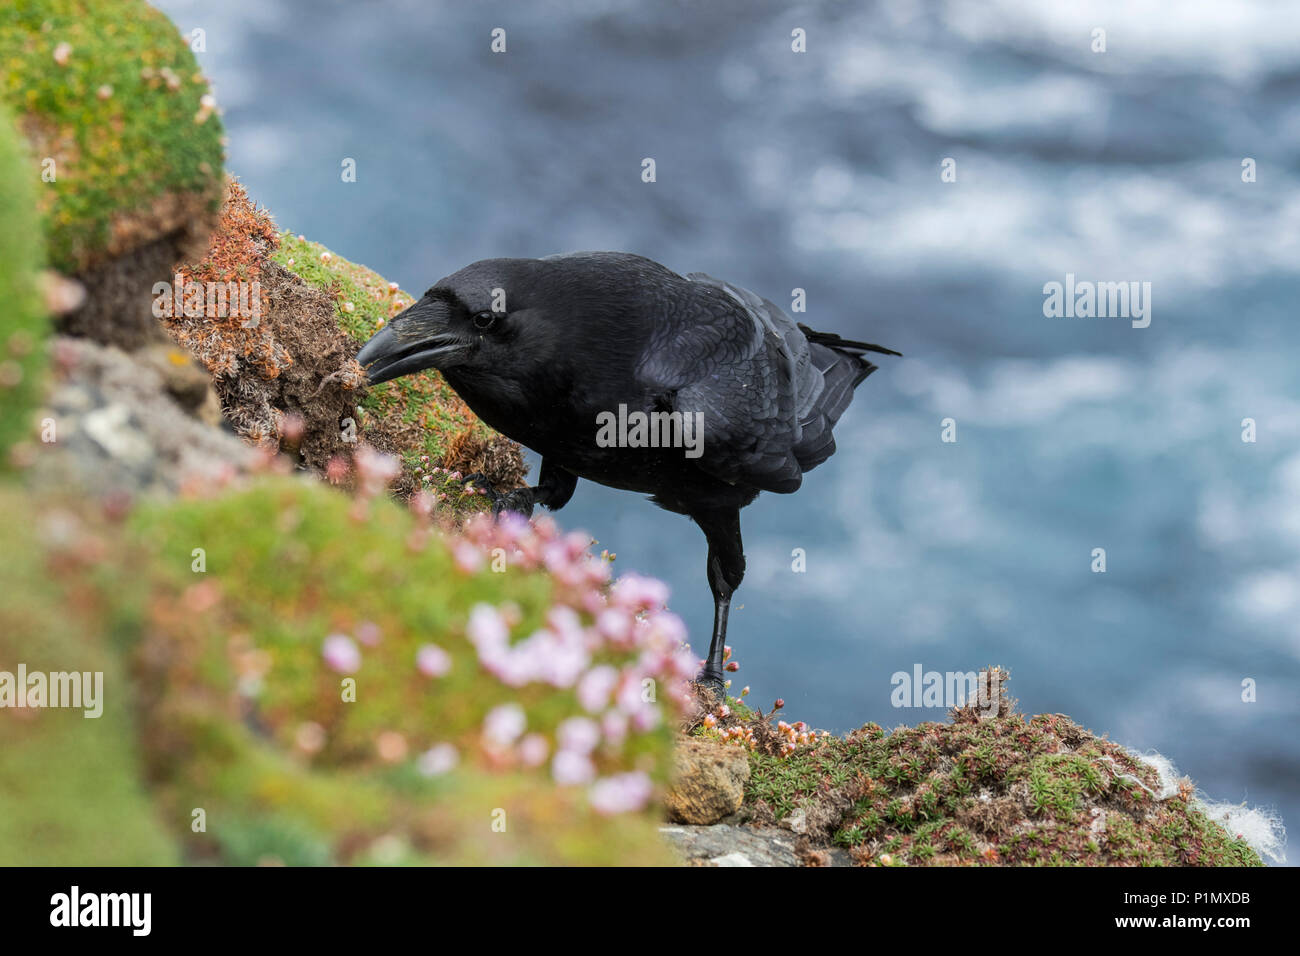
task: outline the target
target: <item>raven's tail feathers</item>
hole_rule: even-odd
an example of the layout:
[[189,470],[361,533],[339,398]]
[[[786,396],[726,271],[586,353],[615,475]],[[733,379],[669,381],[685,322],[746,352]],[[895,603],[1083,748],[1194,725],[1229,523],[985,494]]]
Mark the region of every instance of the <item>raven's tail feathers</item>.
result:
[[851,353],[859,353],[868,351],[902,357],[902,353],[893,350],[879,345],[843,339],[839,334],[818,332],[799,322],[799,328],[810,343],[820,344],[836,350]]
[[[814,355],[818,354],[817,345],[827,349],[841,361],[835,362],[815,362],[825,375],[836,365],[838,374],[842,375],[846,364],[851,370],[851,376],[845,383],[850,393],[878,367],[864,357],[864,353],[873,352],[901,357],[901,353],[878,345],[845,339],[834,333],[818,332],[800,323],[798,327],[813,348]],[[829,376],[827,382],[828,388],[839,383],[831,380],[837,376]]]

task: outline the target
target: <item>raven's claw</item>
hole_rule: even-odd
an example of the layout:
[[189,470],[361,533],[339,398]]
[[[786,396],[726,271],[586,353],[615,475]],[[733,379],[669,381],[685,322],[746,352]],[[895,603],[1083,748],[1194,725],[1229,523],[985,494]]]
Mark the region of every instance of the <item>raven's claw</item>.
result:
[[726,683],[723,676],[706,668],[700,672],[693,683],[698,690],[707,690],[715,699],[715,706],[726,702]]
[[502,513],[508,511],[520,514],[526,518],[531,518],[535,505],[535,494],[532,488],[522,488],[503,494],[498,492],[483,473],[474,473],[464,478],[463,482],[483,489],[491,505],[493,516],[498,519]]

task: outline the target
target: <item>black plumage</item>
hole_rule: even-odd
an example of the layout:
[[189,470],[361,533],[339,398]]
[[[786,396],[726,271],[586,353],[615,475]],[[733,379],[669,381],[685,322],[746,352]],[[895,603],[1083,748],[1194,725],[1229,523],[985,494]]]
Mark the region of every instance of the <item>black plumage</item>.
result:
[[[832,429],[852,400],[854,389],[876,368],[864,354],[899,352],[796,325],[777,305],[745,289],[701,273],[682,276],[642,256],[599,251],[533,259],[483,259],[442,280],[367,342],[358,356],[373,383],[435,367],[482,420],[543,456],[538,485],[494,497],[496,506],[531,514],[535,503],[557,510],[571,498],[578,477],[650,495],[662,508],[692,517],[705,533],[709,547],[707,571],[716,606],[712,642],[701,679],[720,687],[729,598],[745,573],[738,511],[764,491],[791,493],[799,488],[805,473],[830,458],[835,449]],[[598,441],[598,423],[621,411],[701,416],[703,443],[695,457],[681,447],[603,447]]]

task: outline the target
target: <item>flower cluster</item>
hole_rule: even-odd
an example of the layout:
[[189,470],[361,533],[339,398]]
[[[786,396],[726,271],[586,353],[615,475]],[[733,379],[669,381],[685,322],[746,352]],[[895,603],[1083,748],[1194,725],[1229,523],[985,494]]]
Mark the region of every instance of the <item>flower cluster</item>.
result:
[[799,746],[811,744],[820,739],[829,738],[830,734],[826,731],[822,731],[820,735],[801,720],[792,725],[780,720],[776,726],[777,733],[785,738],[785,750],[787,754],[795,750]]
[[420,482],[419,488],[428,495],[433,503],[438,504],[459,500],[472,496],[486,497],[487,492],[486,488],[464,483],[464,477],[460,471],[431,464],[430,455],[422,454],[412,469],[415,478]]
[[[629,737],[652,731],[663,723],[662,702],[685,709],[698,662],[686,642],[686,631],[680,619],[665,609],[669,589],[660,581],[630,573],[612,582],[608,561],[590,554],[591,537],[581,533],[562,534],[550,517],[527,520],[509,512],[496,520],[485,514],[476,515],[446,541],[456,568],[466,576],[509,567],[546,574],[552,582],[552,603],[537,628],[522,629],[524,614],[515,604],[480,602],[469,608],[463,634],[478,669],[512,690],[542,685],[571,694],[575,712],[551,726],[529,727],[529,715],[519,702],[500,703],[485,714],[475,740],[441,741],[415,758],[418,770],[433,777],[454,770],[469,749],[494,768],[545,768],[556,785],[585,787],[592,808],[606,814],[644,807],[654,790],[648,775],[619,766]],[[370,622],[356,627],[356,637],[333,633],[322,644],[323,663],[338,674],[352,674],[361,668],[362,647],[379,643],[378,628]],[[424,680],[437,681],[466,664],[444,637],[418,645],[411,665]],[[390,479],[392,461],[361,449],[355,459],[362,498]]]
[[[550,767],[552,778],[561,785],[590,785],[589,800],[602,813],[643,806],[651,792],[649,778],[640,772],[597,778],[597,753],[618,754],[629,733],[653,730],[662,718],[656,702],[660,692],[679,707],[685,707],[697,662],[687,643],[681,620],[664,608],[669,594],[663,582],[629,573],[609,586],[609,564],[589,554],[590,538],[578,532],[562,535],[549,517],[530,522],[508,513],[495,521],[482,514],[467,522],[464,539],[452,545],[457,565],[472,574],[494,554],[505,556],[508,563],[524,569],[545,569],[555,583],[557,603],[548,610],[543,627],[521,637],[512,633],[521,621],[517,608],[479,603],[470,612],[465,634],[475,650],[480,667],[511,688],[540,683],[572,691],[584,713],[570,717],[558,725]],[[546,760],[552,745],[540,734],[525,735],[524,712],[515,705],[502,705],[487,716],[482,733],[485,750],[499,761],[534,766]]]
[[[800,746],[810,745],[831,737],[828,731],[818,733],[801,721],[792,725],[780,720],[776,725],[774,733],[779,744],[779,756],[787,756],[792,753]],[[752,750],[760,749],[760,744],[751,723],[732,725],[719,730],[718,735],[723,741],[740,743]],[[708,714],[703,722],[706,727],[713,728],[717,726],[717,717],[713,714]]]

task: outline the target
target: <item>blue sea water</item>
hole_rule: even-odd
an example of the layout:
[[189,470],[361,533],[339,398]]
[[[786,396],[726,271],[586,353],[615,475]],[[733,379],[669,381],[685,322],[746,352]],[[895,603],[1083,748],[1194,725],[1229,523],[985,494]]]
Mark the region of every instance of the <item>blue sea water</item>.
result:
[[[1278,1],[1057,3],[1023,0],[794,4],[765,0],[697,2],[356,2],[161,0],[183,32],[205,31],[200,62],[213,80],[229,134],[228,165],[280,222],[418,292],[473,259],[593,249],[637,251],[680,271],[710,271],[782,303],[805,288],[809,325],[895,347],[907,358],[882,360],[836,431],[839,451],[792,496],[765,495],[743,514],[749,571],[732,616],[731,644],[760,705],[783,696],[788,715],[834,731],[943,718],[943,709],[894,709],[891,674],[1005,665],[1025,712],[1059,712],[1134,749],[1161,751],[1214,799],[1275,808],[1287,822],[1300,821],[1300,275],[1300,7]],[[620,566],[665,578],[702,654],[712,613],[699,530],[633,496],[583,482],[560,522],[592,532]],[[1139,329],[1123,318],[1045,318],[1043,287],[1070,274],[1080,280],[1151,282],[1151,325]],[[655,158],[657,182],[641,182],[642,158]],[[488,48],[495,27],[506,30],[506,54]],[[806,30],[807,53],[791,52],[793,29]],[[356,160],[357,182],[341,182],[343,159]],[[1094,548],[1106,549],[1106,573],[1093,572]],[[941,421],[951,418],[958,440],[941,442]],[[1257,442],[1241,441],[1245,418],[1256,422]],[[956,182],[941,181],[944,159],[955,160]],[[806,553],[806,573],[791,570],[795,548]],[[1106,52],[1093,52],[1095,28],[1106,30]],[[1242,182],[1244,159],[1254,159],[1256,182]]]

